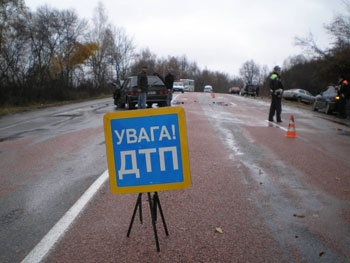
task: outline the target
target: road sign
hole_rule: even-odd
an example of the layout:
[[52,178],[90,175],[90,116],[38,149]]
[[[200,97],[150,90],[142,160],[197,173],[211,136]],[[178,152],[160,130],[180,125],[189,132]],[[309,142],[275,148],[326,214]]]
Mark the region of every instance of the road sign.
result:
[[113,193],[119,194],[128,193],[154,192],[166,190],[171,190],[189,187],[191,183],[186,126],[184,109],[181,107],[166,107],[160,108],[106,113],[104,116],[104,126],[106,142],[107,158],[111,189]]

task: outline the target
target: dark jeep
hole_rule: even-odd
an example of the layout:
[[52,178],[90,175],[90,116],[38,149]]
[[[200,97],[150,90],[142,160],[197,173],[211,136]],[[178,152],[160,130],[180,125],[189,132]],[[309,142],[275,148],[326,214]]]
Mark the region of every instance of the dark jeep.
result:
[[[136,106],[138,98],[137,87],[137,76],[131,76],[126,79],[121,86],[117,86],[113,94],[114,104],[119,108],[125,108],[126,105],[128,105],[128,109],[134,109]],[[148,81],[149,87],[147,95],[147,106],[151,108],[153,103],[157,103],[159,107],[167,106],[167,89],[164,83],[159,77],[155,76],[148,76]]]
[[254,85],[251,85],[250,84],[246,85],[242,90],[241,88],[240,94],[243,96],[257,96],[258,94],[257,95],[258,90],[258,86]]

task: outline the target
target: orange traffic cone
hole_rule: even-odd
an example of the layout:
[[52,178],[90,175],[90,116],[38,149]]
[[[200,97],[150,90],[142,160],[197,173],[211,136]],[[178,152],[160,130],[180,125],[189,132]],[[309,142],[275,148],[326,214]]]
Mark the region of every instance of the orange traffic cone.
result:
[[285,136],[289,138],[295,138],[297,137],[296,134],[295,126],[294,121],[294,117],[295,116],[291,115],[290,120],[289,127],[288,125],[288,130]]
[[215,94],[212,90],[211,95],[212,96],[210,97],[215,98]]

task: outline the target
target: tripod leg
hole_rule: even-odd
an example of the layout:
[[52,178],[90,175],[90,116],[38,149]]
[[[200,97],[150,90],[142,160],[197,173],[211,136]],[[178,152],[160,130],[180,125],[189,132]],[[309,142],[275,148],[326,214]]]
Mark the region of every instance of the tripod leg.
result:
[[156,223],[157,221],[157,216],[158,218],[157,214],[157,210],[158,204],[157,205],[158,199],[156,198],[156,194],[154,194],[153,197],[152,202],[153,200],[152,212],[153,210],[154,219]]
[[[162,209],[160,202],[159,197],[157,192],[155,192],[154,197],[155,198],[154,203],[156,203],[159,209],[163,224],[166,235],[167,236],[169,235],[165,219]],[[156,207],[155,209],[157,209]]]
[[152,224],[154,232],[155,240],[156,242],[157,252],[160,252],[160,248],[159,243],[157,232],[156,225],[156,215],[154,211],[154,207],[155,205],[152,201],[151,195],[148,191],[148,197],[150,209],[152,220]]
[[140,193],[138,198],[139,200],[138,199],[139,205],[139,215],[140,223],[143,224],[142,211],[142,198],[141,200],[142,193]]
[[127,234],[127,237],[129,237],[135,217],[137,210],[138,206],[139,207],[140,217],[141,225],[142,223],[142,214],[141,214],[142,212],[141,207],[142,193],[139,193],[135,206],[132,217],[129,227]]

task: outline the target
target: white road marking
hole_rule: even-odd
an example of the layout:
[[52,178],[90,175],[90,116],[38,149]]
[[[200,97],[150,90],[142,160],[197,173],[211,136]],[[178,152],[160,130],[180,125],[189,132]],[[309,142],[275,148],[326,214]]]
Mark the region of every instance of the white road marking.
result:
[[108,170],[106,170],[85,192],[69,210],[65,214],[55,225],[43,238],[31,251],[23,260],[22,263],[37,263],[41,261],[48,253],[62,236],[91,199],[108,178]]
[[285,131],[288,131],[288,129],[283,127],[276,123],[266,120],[266,122],[270,123],[268,124],[274,126],[281,129]]

